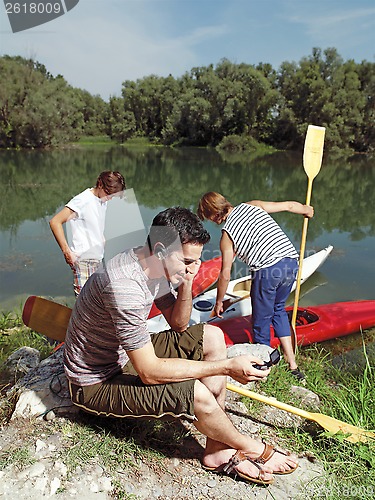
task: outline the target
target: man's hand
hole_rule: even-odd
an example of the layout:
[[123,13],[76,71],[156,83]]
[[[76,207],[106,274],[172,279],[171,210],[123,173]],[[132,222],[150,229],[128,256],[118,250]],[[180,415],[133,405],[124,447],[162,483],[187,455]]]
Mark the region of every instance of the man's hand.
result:
[[68,248],[67,250],[63,252],[64,257],[67,264],[72,268],[73,268],[75,263],[78,259],[78,256]]
[[264,362],[260,358],[249,355],[241,355],[230,359],[229,374],[232,378],[239,382],[243,384],[250,382],[264,379],[268,376],[270,372],[270,368],[266,370],[260,370],[256,369],[253,365],[255,363],[263,365]]
[[224,312],[223,303],[222,301],[216,301],[213,311],[214,315],[220,318],[222,318],[222,313]]
[[201,260],[199,259],[186,266],[186,277],[185,279],[189,281],[193,281],[199,270],[201,265]]

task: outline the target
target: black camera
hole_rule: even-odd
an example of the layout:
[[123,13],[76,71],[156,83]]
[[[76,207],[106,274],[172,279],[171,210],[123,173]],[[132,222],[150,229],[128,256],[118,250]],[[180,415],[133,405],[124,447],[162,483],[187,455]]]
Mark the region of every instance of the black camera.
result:
[[266,370],[272,366],[277,364],[280,360],[280,353],[278,349],[274,349],[270,354],[270,357],[269,361],[264,361],[264,364],[260,365],[261,364],[253,364],[254,368],[258,369],[259,370]]

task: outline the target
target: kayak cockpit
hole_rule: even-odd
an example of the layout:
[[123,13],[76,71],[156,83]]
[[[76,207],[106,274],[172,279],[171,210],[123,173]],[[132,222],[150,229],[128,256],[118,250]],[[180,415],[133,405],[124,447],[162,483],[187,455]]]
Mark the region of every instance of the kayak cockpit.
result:
[[[319,320],[319,316],[315,313],[310,310],[306,309],[298,309],[297,312],[296,322],[296,326],[301,326],[310,325],[318,321]],[[293,310],[289,310],[288,312],[288,316],[290,323],[292,319]]]

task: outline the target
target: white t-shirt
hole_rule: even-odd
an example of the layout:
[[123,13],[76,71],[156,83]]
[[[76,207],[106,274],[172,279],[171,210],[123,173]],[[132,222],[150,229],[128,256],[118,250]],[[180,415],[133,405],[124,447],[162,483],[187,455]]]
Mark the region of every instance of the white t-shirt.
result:
[[79,260],[86,260],[90,259],[101,260],[104,255],[104,249],[105,241],[104,237],[105,217],[107,206],[107,202],[102,202],[89,188],[72,198],[65,206],[74,211],[77,215],[67,222],[67,233],[70,249],[77,255]]

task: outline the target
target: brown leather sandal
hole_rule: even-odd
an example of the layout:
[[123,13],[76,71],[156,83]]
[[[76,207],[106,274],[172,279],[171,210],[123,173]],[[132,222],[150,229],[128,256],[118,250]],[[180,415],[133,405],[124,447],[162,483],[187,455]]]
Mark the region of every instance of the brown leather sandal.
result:
[[[281,450],[275,448],[264,441],[262,441],[265,446],[265,447],[261,455],[255,459],[254,458],[254,462],[255,462],[262,465],[266,464],[267,461],[271,459],[271,458],[275,453],[279,453],[285,456],[289,456],[291,452],[285,452]],[[273,474],[281,475],[285,475],[293,473],[297,468],[298,464],[294,467],[293,467],[288,466],[291,468],[285,471],[273,471]]]
[[[236,479],[237,476],[246,481],[257,484],[266,485],[272,484],[274,482],[274,478],[269,479],[265,479],[266,473],[256,461],[251,459],[247,456],[241,451],[237,450],[235,453],[227,463],[223,464],[218,467],[214,468],[203,466],[204,470],[216,473],[221,473],[227,475]],[[247,460],[253,464],[258,470],[258,474],[255,478],[235,469],[239,464],[246,460]]]

